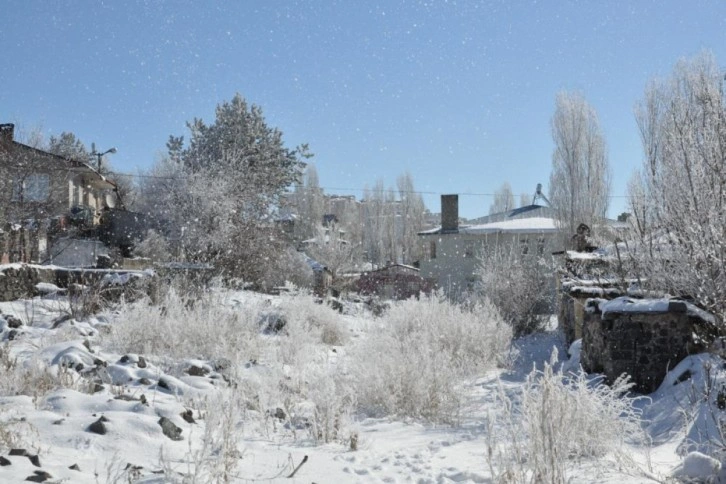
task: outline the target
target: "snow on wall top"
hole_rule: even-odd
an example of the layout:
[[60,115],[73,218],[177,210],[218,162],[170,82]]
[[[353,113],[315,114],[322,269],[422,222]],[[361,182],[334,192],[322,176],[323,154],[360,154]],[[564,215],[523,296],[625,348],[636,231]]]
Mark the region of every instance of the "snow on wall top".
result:
[[587,261],[598,260],[602,260],[608,258],[608,254],[602,248],[592,252],[582,252],[570,250],[566,251],[566,258],[570,260],[580,260]]
[[[651,299],[634,299],[627,297],[620,297],[609,301],[604,301],[599,304],[599,308],[604,318],[608,313],[617,314],[632,314],[636,313],[643,314],[662,314],[670,312],[671,303],[676,301],[667,298]],[[690,303],[682,301],[677,301],[685,305],[688,316],[696,317],[706,322],[716,324],[716,318],[711,314]]]
[[104,269],[94,268],[68,267],[50,264],[46,265],[23,263],[9,263],[7,264],[0,264],[0,276],[5,276],[4,271],[9,270],[19,270],[26,267],[29,268],[35,268],[41,270],[51,270],[68,272],[81,273],[93,272],[94,273],[111,273],[109,274],[125,273],[153,274],[153,271],[148,270],[128,269]]

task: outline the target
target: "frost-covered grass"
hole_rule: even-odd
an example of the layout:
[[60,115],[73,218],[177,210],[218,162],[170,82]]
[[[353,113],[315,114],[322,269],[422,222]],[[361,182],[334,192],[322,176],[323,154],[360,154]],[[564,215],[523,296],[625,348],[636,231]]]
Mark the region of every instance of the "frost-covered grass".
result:
[[468,310],[451,303],[440,296],[434,296],[396,303],[385,316],[380,319],[377,326],[361,347],[357,348],[352,370],[355,374],[354,385],[359,409],[367,415],[374,416],[390,415],[439,422],[456,422],[462,401],[461,383],[463,379],[493,368],[503,362],[511,341],[511,328],[505,324],[494,307],[486,303]]
[[220,293],[209,293],[198,299],[190,299],[170,289],[159,305],[152,305],[146,300],[135,302],[116,311],[110,333],[104,336],[101,343],[107,350],[119,353],[133,353],[174,359],[195,358],[210,360],[221,359],[236,361],[258,358],[259,316],[264,301],[255,299],[248,301],[245,307],[237,310],[227,304]]
[[287,324],[283,331],[294,339],[300,337],[310,337],[316,342],[331,346],[344,345],[348,338],[348,330],[342,322],[340,315],[329,306],[317,301],[306,292],[281,295],[279,309]]
[[[153,355],[158,359],[176,360],[190,357],[211,361],[223,358],[234,363],[230,375],[245,387],[246,406],[262,417],[280,407],[284,413],[288,427],[296,438],[325,442],[349,439],[351,433],[347,427],[352,415],[400,417],[430,422],[455,423],[458,419],[463,396],[462,381],[505,362],[512,331],[493,306],[486,304],[466,309],[437,296],[396,303],[384,316],[368,323],[368,331],[362,338],[354,339],[344,317],[305,293],[284,295],[274,300],[248,297],[235,303],[220,296],[204,297],[191,304],[171,290],[158,308],[139,301],[123,309],[113,320],[110,333],[101,337],[101,344],[107,351]],[[257,372],[241,371],[241,366],[250,362],[260,366]]]
[[[4,344],[0,359],[0,448],[20,445],[43,448],[42,462],[51,462],[53,478],[75,482],[97,482],[97,475],[120,476],[116,482],[231,482],[285,478],[306,454],[311,459],[296,476],[306,482],[393,481],[413,478],[429,482],[587,482],[595,471],[603,482],[645,481],[649,447],[638,408],[645,409],[646,419],[657,422],[644,427],[660,447],[653,474],[662,482],[679,461],[675,451],[683,422],[689,424],[687,438],[703,442],[707,425],[709,446],[682,445],[683,452],[697,450],[714,455],[721,418],[716,413],[724,401],[720,366],[714,356],[710,380],[696,364],[677,367],[651,403],[634,404],[624,380],[607,387],[595,377],[561,371],[544,356],[559,341],[553,332],[515,341],[519,360],[510,366],[512,331],[493,306],[465,307],[435,296],[394,303],[379,317],[365,312],[341,315],[304,292],[275,297],[215,289],[192,300],[170,290],[157,307],[143,301],[119,305],[113,312],[83,321],[70,320],[51,330],[55,315],[44,313],[9,342],[7,328],[0,329]],[[182,429],[182,441],[173,441],[162,435],[158,421],[164,415]],[[86,429],[100,414],[108,417],[109,436],[94,435]],[[18,466],[31,463],[15,459],[10,478],[21,481],[32,472]],[[103,450],[99,464],[80,450],[89,445]],[[695,456],[677,471],[689,477]],[[68,470],[68,459],[79,463],[84,472]],[[191,411],[197,422],[189,423],[181,414]],[[191,374],[192,365],[209,373]],[[126,462],[143,466],[141,470],[126,467]],[[577,361],[570,361],[566,368],[577,369]],[[710,396],[705,401],[699,386]]]
[[[634,472],[642,472],[630,456],[630,445],[638,445],[647,449],[650,441],[642,427],[641,412],[636,404],[638,398],[628,394],[632,386],[625,375],[609,385],[604,384],[601,377],[593,378],[582,372],[564,374],[562,370],[555,370],[558,354],[554,351],[550,362],[545,364],[542,370],[533,369],[527,376],[520,390],[512,396],[501,390],[499,395],[500,411],[490,414],[488,456],[493,475],[497,475],[500,482],[524,483],[568,483],[574,460],[587,459],[592,462],[615,463],[622,469]],[[497,433],[499,425],[505,432]]]

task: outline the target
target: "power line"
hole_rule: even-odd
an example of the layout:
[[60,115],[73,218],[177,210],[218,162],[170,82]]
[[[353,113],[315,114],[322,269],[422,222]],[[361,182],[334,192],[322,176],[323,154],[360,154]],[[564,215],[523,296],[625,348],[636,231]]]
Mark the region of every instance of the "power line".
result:
[[[148,179],[171,180],[181,180],[188,179],[188,176],[171,176],[127,173],[119,172],[111,172],[103,176],[112,180],[115,177],[122,177]],[[373,192],[370,188],[334,187],[332,186],[321,186],[317,188],[325,190],[338,190],[358,192]],[[387,189],[383,191],[392,191],[396,193],[411,193],[425,195],[441,195],[449,193],[429,191],[410,190]],[[459,192],[458,195],[465,196],[471,196],[492,197],[497,194],[494,193]],[[50,168],[50,170],[57,171],[64,171],[73,172],[73,170],[58,167],[60,168]],[[608,198],[629,198],[629,195],[609,195]]]
[[[158,175],[136,174],[115,172],[109,175],[112,176],[120,176],[138,178],[174,180],[181,180],[189,177],[184,176],[164,176]],[[372,191],[372,189],[360,188],[325,186],[317,187],[326,190],[339,190],[359,192]],[[445,194],[442,192],[427,191],[415,190],[408,190],[402,191],[395,189],[394,192],[399,193],[412,193],[424,195],[440,195]],[[458,195],[465,196],[495,196],[495,193],[458,192]],[[629,195],[609,195],[608,198],[629,198]]]

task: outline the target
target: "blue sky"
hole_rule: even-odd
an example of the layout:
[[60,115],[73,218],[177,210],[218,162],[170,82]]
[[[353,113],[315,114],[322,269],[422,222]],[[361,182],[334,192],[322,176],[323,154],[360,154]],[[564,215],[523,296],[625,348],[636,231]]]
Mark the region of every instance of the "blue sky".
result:
[[[382,177],[391,186],[399,174],[409,169],[419,190],[436,194],[424,196],[430,210],[439,211],[438,193],[491,193],[507,180],[516,192],[532,193],[538,181],[548,186],[552,147],[549,122],[558,90],[580,90],[598,112],[607,141],[613,176],[613,195],[624,195],[628,176],[641,162],[642,153],[632,109],[651,77],[668,75],[677,59],[711,49],[722,64],[726,62],[726,4],[717,1],[505,2],[211,1],[129,1],[119,2],[2,0],[0,19],[0,122],[13,122],[26,130],[40,126],[49,135],[71,130],[88,145],[94,140],[99,148],[118,147],[112,161],[119,170],[135,173],[150,166],[164,151],[169,134],[185,134],[185,122],[195,117],[212,121],[215,104],[239,94],[262,107],[269,123],[282,129],[288,146],[309,142],[322,184],[328,193],[363,194],[359,190]],[[487,213],[491,196],[461,195],[461,215],[473,217]],[[625,209],[623,197],[612,199],[612,216]]]

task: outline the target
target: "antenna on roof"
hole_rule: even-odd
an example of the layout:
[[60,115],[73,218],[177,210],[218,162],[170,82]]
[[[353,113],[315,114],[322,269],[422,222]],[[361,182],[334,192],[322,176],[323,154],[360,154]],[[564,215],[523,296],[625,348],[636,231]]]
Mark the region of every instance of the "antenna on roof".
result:
[[551,207],[550,201],[548,199],[542,192],[542,184],[538,183],[536,187],[536,190],[533,198],[532,205],[534,205],[538,199],[542,199],[546,204],[549,207]]

